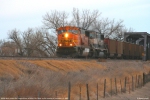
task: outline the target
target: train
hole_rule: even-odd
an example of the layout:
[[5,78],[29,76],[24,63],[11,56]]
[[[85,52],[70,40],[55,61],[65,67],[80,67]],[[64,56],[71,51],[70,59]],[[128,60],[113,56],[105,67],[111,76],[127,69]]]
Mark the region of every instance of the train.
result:
[[103,58],[125,58],[138,59],[142,59],[142,57],[144,53],[144,47],[141,45],[130,43],[128,42],[115,40],[107,38],[104,38],[104,35],[98,32],[91,30],[87,30],[79,27],[71,26],[63,26],[65,27],[61,27],[56,30],[57,34],[57,44],[56,55],[59,57],[69,57],[67,56],[74,57],[80,57]]

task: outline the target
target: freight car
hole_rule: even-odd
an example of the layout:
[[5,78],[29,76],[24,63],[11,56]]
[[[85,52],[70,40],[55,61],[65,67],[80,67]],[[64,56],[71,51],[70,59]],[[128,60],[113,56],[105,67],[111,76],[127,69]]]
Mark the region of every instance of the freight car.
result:
[[108,50],[107,55],[107,57],[113,57],[120,58],[135,59],[142,59],[142,55],[144,52],[144,47],[140,45],[135,44],[127,42],[114,40],[110,39],[104,39],[104,42]]
[[101,57],[105,58],[109,57],[126,58],[137,58],[137,59],[142,57],[143,50],[143,46],[137,45],[138,44],[133,44],[126,42],[114,40],[108,38],[104,38],[104,36],[97,32],[92,30],[86,30],[82,28],[78,27],[68,26],[64,26],[66,27],[61,27],[56,30],[57,31],[58,39],[58,44],[56,52],[57,57],[58,56],[63,56],[80,57]]

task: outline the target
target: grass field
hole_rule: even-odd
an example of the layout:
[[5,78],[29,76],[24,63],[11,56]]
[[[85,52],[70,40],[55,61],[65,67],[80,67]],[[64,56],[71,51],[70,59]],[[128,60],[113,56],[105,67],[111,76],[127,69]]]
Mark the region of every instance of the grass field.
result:
[[[56,90],[57,92],[57,97],[67,97],[68,93],[68,82],[71,82],[71,100],[79,100],[79,94],[80,88],[78,87],[82,87],[82,91],[81,92],[83,100],[86,99],[86,84],[89,84],[89,88],[91,99],[91,100],[95,100],[96,92],[96,85],[99,84],[99,91],[100,89],[99,96],[102,97],[103,95],[103,84],[105,78],[107,81],[107,90],[109,93],[110,89],[110,79],[114,80],[114,78],[117,78],[118,87],[120,86],[119,83],[121,79],[122,81],[122,86],[124,77],[129,77],[131,82],[131,76],[142,75],[144,71],[147,74],[150,70],[150,61],[142,62],[144,61],[136,60],[108,60],[101,62],[96,61],[98,60],[88,60],[90,59],[80,60],[76,59],[74,60],[0,60],[0,97],[33,97],[46,97],[44,98],[56,97]],[[118,90],[119,92],[119,87]]]

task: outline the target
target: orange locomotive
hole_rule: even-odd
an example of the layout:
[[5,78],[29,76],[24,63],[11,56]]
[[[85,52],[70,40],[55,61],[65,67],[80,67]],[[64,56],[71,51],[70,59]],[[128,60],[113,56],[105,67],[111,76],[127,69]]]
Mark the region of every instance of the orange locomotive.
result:
[[65,26],[66,27],[61,27],[56,30],[58,35],[58,44],[56,54],[59,56],[69,56],[73,57],[82,56],[99,57],[104,56],[104,52],[107,52],[106,48],[104,47],[103,38],[104,38],[103,35],[101,35],[97,32],[89,30],[86,30],[79,27]]

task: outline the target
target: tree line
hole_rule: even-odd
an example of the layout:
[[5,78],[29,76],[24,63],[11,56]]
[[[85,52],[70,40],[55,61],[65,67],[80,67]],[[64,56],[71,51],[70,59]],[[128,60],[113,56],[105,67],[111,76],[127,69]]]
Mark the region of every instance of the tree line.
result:
[[124,32],[130,32],[134,30],[131,28],[126,28],[124,24],[123,25],[123,20],[119,20],[117,21],[114,19],[104,18],[101,16],[102,14],[100,11],[96,10],[90,11],[92,10],[86,9],[80,10],[77,8],[73,8],[72,12],[70,13],[65,12],[67,11],[61,11],[53,10],[49,12],[46,13],[43,17],[42,22],[44,26],[45,27],[35,28],[29,28],[26,30],[22,32],[20,30],[16,29],[11,30],[8,32],[8,36],[9,40],[5,41],[6,40],[0,40],[0,56],[18,56],[37,57],[47,57],[54,56],[57,46],[57,36],[56,29],[63,26],[67,26],[67,25],[80,27],[86,29],[94,30],[100,33],[100,34],[104,34],[105,38],[110,38],[114,39],[123,40]]

